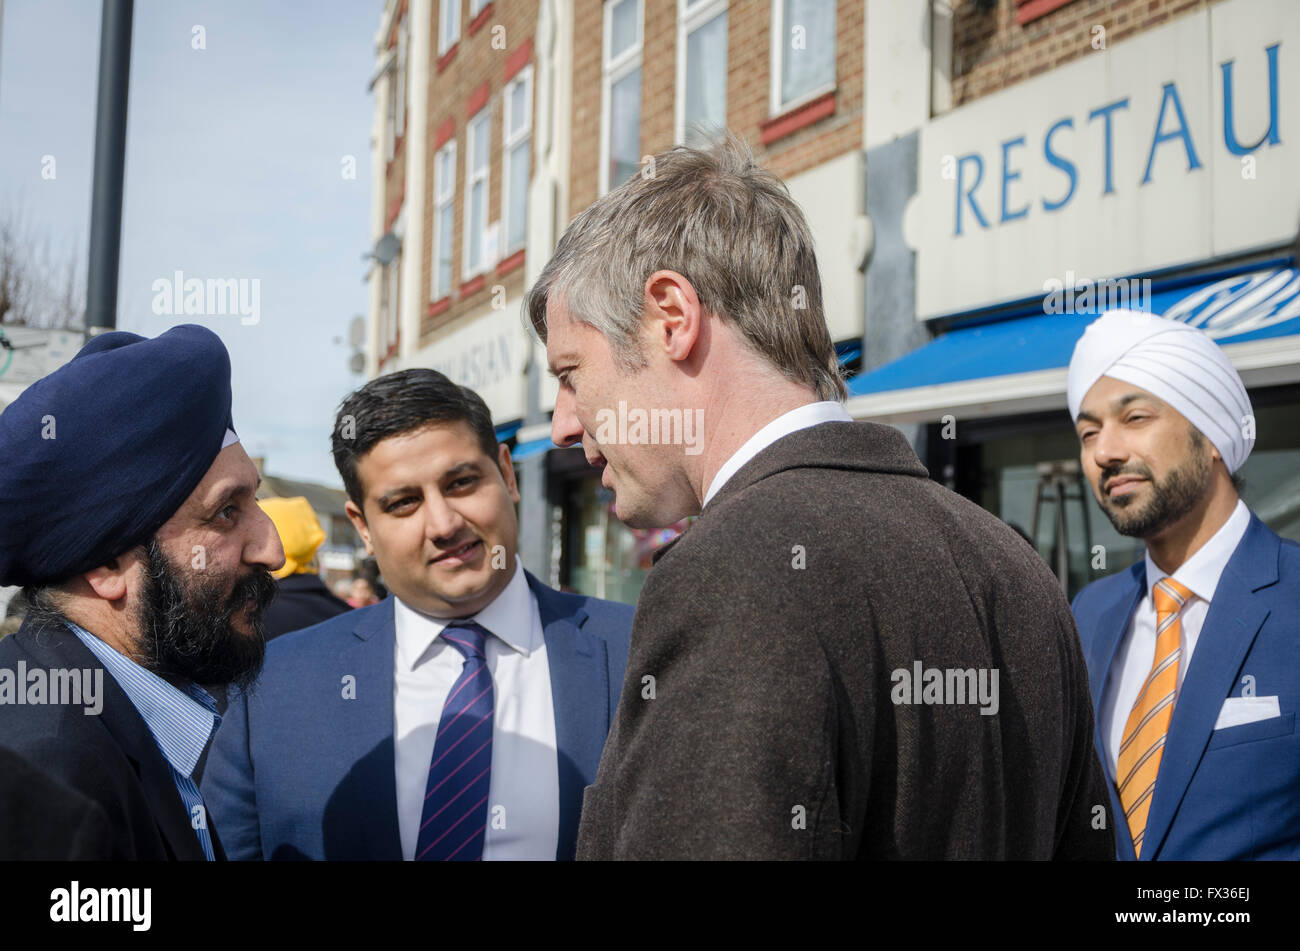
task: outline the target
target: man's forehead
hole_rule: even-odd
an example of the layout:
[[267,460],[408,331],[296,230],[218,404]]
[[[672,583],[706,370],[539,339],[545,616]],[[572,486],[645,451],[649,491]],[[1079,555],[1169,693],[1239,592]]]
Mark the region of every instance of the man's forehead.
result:
[[1095,416],[1108,412],[1117,412],[1135,401],[1147,401],[1162,407],[1167,406],[1164,402],[1143,388],[1115,378],[1103,376],[1087,391],[1080,405],[1080,416],[1088,415]]

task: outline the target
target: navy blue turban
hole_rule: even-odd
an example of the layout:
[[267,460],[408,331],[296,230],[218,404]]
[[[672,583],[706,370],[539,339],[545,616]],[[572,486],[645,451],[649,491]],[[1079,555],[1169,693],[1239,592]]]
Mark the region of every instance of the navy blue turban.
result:
[[36,585],[57,583],[104,564],[148,540],[173,515],[201,481],[222,448],[227,429],[233,430],[230,356],[217,334],[198,325],[181,325],[151,340],[128,332],[109,332],[93,338],[70,362],[29,387],[0,414],[0,585]]

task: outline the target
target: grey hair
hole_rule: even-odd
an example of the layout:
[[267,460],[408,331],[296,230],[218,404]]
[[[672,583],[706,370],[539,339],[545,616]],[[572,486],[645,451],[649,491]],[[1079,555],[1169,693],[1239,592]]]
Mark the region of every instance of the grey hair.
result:
[[660,268],[678,272],[691,283],[705,311],[734,325],[749,348],[790,380],[811,387],[822,400],[845,399],[846,390],[824,316],[821,284],[810,228],[782,180],[757,164],[747,145],[730,133],[703,150],[678,147],[655,156],[650,165],[580,213],[565,231],[554,254],[525,298],[524,309],[534,330],[545,342],[548,305],[561,299],[574,318],[597,329],[609,342],[621,369],[631,371],[646,365],[636,336],[644,310],[645,283]]

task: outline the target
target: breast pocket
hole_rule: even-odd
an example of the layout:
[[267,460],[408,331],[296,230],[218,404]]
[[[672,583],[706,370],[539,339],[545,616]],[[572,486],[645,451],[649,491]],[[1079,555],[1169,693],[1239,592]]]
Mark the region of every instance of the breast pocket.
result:
[[1295,712],[1281,716],[1218,730],[1213,733],[1206,748],[1207,752],[1236,745],[1291,735],[1295,732]]

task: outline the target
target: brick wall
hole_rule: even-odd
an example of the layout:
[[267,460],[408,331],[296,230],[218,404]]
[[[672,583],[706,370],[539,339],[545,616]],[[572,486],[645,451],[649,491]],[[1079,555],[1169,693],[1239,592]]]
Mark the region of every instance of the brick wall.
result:
[[[535,53],[530,51],[536,32],[538,9],[536,0],[495,0],[481,13],[473,33],[468,0],[434,0],[431,21],[430,58],[426,203],[423,209],[425,238],[421,271],[426,307],[421,323],[421,347],[430,335],[468,313],[491,305],[494,285],[504,285],[507,298],[522,292],[524,270],[521,257],[506,258],[480,280],[463,280],[463,267],[468,146],[466,131],[471,117],[467,114],[470,102],[486,83],[487,103],[481,107],[489,113],[488,224],[501,222],[503,195],[504,91],[508,66],[535,65]],[[456,141],[456,185],[453,202],[454,214],[451,293],[445,301],[426,300],[431,295],[434,243],[434,175],[437,132],[449,119],[454,129],[452,138]],[[437,33],[440,3],[460,3],[461,35],[453,51],[437,57]],[[537,98],[534,75],[533,104],[535,130]],[[431,305],[436,313],[428,314]]]
[[998,0],[996,8],[983,13],[975,0],[953,0],[953,63],[952,102],[954,106],[965,104],[1093,52],[1094,27],[1104,27],[1104,41],[1108,46],[1194,10],[1206,8],[1217,0],[1073,0],[1021,26],[1017,21],[1018,6],[1015,0]]
[[[772,4],[766,0],[731,0],[728,11],[727,92],[727,126],[750,144],[759,162],[784,177],[792,176],[862,146],[864,0],[840,0],[837,7],[836,36],[836,86],[831,113],[763,145],[764,128],[773,120],[770,110]],[[575,0],[575,37],[569,215],[574,216],[598,198],[601,121],[603,0]],[[677,0],[644,0],[642,75],[641,155],[655,154],[674,146],[677,36]]]

